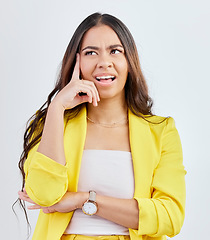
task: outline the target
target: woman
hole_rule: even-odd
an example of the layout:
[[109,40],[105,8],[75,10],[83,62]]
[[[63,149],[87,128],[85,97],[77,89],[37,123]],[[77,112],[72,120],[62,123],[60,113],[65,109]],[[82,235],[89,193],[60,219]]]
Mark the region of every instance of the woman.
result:
[[48,97],[47,106],[43,105],[34,117],[25,134],[24,151],[19,165],[23,175],[23,190],[19,192],[19,198],[34,204],[28,209],[41,209],[33,238],[34,240],[103,239],[156,239],[161,240],[166,239],[166,235],[171,237],[179,233],[184,219],[185,191],[185,172],[182,162],[182,151],[179,137],[172,118],[165,118],[152,115],[151,109],[152,103],[147,90],[147,86],[141,71],[138,55],[134,41],[127,27],[118,19],[110,15],[95,13],[86,18],[76,30],[69,44],[63,59],[61,73],[55,88]]

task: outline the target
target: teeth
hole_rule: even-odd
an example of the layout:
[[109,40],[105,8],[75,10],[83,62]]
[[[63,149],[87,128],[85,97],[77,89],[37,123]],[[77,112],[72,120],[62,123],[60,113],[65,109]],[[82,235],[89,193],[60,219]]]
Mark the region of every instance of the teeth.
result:
[[109,75],[111,76],[106,76],[96,77],[97,80],[101,80],[101,79],[105,80],[106,79],[111,79],[109,78],[114,79],[116,77]]

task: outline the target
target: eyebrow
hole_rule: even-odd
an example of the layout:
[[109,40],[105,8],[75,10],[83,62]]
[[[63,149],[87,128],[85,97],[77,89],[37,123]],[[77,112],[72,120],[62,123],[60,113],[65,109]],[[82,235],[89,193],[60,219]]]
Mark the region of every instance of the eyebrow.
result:
[[[107,49],[111,49],[119,47],[124,49],[122,45],[118,44],[113,44],[115,45],[109,45],[111,46],[107,47]],[[87,49],[98,50],[99,50],[99,47],[93,46],[88,46],[83,49],[81,50],[83,51]]]

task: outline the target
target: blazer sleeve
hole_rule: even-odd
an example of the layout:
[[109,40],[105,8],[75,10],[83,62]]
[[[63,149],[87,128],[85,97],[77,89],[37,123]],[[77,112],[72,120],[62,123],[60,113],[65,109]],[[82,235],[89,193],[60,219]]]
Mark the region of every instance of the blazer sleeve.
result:
[[33,148],[31,149],[24,165],[25,179],[25,188],[27,193],[32,200],[39,205],[44,206],[44,207],[53,205],[60,201],[60,200],[66,192],[68,188],[68,182],[67,165],[65,166],[62,165],[53,160],[37,151],[39,143]]
[[185,212],[185,200],[186,196],[185,185],[185,176],[186,172],[184,169],[181,142],[173,118],[168,118],[161,139],[161,157],[159,163],[154,171],[152,184],[151,188],[152,192],[151,198],[134,198],[138,201],[139,209],[139,222],[138,235],[147,235],[151,237],[157,237],[165,235],[172,237],[179,233],[183,224]]

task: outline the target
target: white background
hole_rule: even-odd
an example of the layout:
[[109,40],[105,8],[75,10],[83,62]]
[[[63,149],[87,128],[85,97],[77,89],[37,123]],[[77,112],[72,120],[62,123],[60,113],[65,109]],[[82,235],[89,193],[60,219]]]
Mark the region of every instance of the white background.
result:
[[[26,223],[22,213],[16,205],[16,209],[20,221],[18,222],[10,207],[17,197],[17,192],[20,188],[21,180],[17,165],[22,150],[23,134],[26,122],[29,118],[42,104],[53,87],[62,57],[69,41],[78,24],[87,16],[96,11],[113,14],[119,18],[127,25],[134,37],[139,51],[141,64],[150,88],[150,93],[154,101],[154,112],[159,115],[170,116],[174,117],[183,144],[184,164],[188,173],[186,177],[187,189],[186,218],[181,233],[173,239],[189,240],[208,239],[209,235],[210,213],[209,201],[210,197],[209,188],[210,150],[210,122],[209,91],[210,83],[209,65],[210,51],[210,6],[209,1],[201,0],[197,1],[179,0],[174,1],[166,0],[131,0],[127,1],[119,0],[60,1],[38,0],[1,0],[0,13],[0,105],[1,116],[0,120],[1,146],[1,161],[0,176],[1,190],[0,239],[15,239],[22,240],[26,239]],[[34,230],[37,212],[29,213],[32,227]]]

